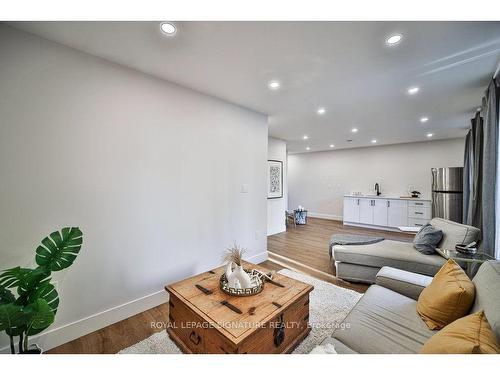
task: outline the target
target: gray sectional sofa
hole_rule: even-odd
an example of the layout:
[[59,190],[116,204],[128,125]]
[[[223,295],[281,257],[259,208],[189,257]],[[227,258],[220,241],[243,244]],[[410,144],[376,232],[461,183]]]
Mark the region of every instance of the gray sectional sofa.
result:
[[[432,276],[439,270],[446,260],[438,254],[430,255],[423,255],[414,248],[412,243],[388,240],[368,245],[335,245],[332,249],[333,259],[335,263],[337,277],[354,282],[360,282],[373,284],[378,271],[385,266]],[[434,217],[429,223],[436,228],[442,230],[444,236],[437,247],[445,249],[454,249],[456,244],[467,243],[478,240],[480,233],[478,228]]]
[[[366,353],[379,354],[404,353],[405,354],[418,353],[426,341],[437,332],[429,329],[419,316],[416,310],[417,301],[421,291],[432,281],[431,277],[421,275],[384,266],[377,274],[375,280],[376,284],[370,287],[344,320],[340,327],[335,331],[332,336],[323,341],[322,345],[333,344],[338,354],[362,354]],[[470,313],[474,313],[483,310],[498,340],[500,341],[500,261],[490,261],[482,264],[473,280],[476,288],[476,294],[475,301]]]

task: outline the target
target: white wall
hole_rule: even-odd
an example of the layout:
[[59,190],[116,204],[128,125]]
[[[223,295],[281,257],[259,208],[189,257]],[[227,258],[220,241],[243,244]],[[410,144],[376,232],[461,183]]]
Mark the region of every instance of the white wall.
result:
[[287,208],[288,197],[287,178],[287,155],[286,142],[275,138],[269,137],[268,140],[268,160],[278,160],[283,162],[283,198],[267,199],[267,234],[271,235],[282,232],[286,230],[284,219],[284,213]]
[[399,196],[406,193],[409,185],[413,185],[415,189],[422,193],[422,198],[431,199],[431,179],[430,168],[435,167],[442,167],[463,166],[464,139],[459,139],[361,148],[289,155],[288,166],[289,207],[294,208],[301,204],[308,209],[310,214],[322,217],[342,220],[343,195],[356,191],[373,193],[374,185],[378,182],[384,195],[390,195]]
[[[0,24],[0,269],[33,263],[35,247],[45,235],[64,226],[79,226],[84,234],[83,248],[72,268],[53,274],[58,284],[61,302],[52,333],[40,338],[41,344],[47,349],[165,301],[164,285],[220,265],[221,253],[235,241],[248,249],[247,258],[258,263],[266,259],[266,208],[267,118],[263,115],[56,44]],[[241,184],[248,184],[249,193],[240,193]],[[0,346],[8,345],[5,339]]]

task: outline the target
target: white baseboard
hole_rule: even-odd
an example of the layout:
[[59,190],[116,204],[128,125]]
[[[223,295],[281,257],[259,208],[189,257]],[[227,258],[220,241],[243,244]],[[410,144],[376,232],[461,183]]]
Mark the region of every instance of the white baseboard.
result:
[[251,256],[249,257],[245,257],[245,260],[251,263],[257,264],[265,261],[268,260],[268,252],[266,251],[262,252]]
[[318,218],[330,220],[341,221],[343,220],[343,217],[338,215],[325,214],[312,212],[308,212],[308,215],[309,217]]
[[[153,293],[92,315],[71,323],[42,332],[40,335],[30,337],[30,343],[36,343],[46,351],[112,324],[164,303],[168,302],[168,294],[164,289]],[[10,353],[10,347],[6,346],[0,349],[0,354]]]

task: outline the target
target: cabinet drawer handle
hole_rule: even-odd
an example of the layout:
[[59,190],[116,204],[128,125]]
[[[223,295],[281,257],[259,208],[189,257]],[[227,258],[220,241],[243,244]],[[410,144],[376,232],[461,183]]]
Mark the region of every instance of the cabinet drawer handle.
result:
[[424,204],[422,203],[415,203],[415,205],[421,206]]
[[423,215],[423,212],[415,212],[415,214],[418,214]]
[[198,345],[200,342],[201,341],[201,337],[194,331],[192,331],[189,336],[190,341],[195,345]]

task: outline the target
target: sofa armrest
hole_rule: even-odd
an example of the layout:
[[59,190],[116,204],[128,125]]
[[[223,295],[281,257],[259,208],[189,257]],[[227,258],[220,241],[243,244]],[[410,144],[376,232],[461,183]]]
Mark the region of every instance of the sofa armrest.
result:
[[414,273],[390,267],[384,266],[379,271],[376,276],[376,284],[384,287],[406,296],[415,300],[417,300],[423,289],[431,283],[432,277]]

